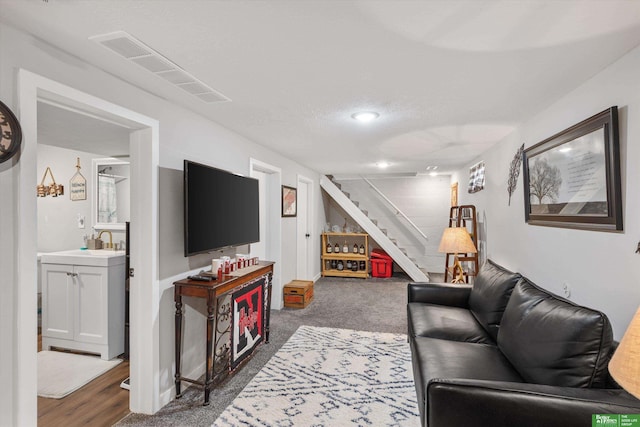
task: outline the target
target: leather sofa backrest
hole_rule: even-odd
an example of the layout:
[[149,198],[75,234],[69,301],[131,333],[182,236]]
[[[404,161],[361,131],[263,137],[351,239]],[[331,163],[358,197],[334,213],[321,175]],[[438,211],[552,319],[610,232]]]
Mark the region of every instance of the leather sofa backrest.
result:
[[473,285],[469,298],[469,308],[476,319],[492,337],[495,340],[497,336],[502,317],[512,292],[514,286],[521,277],[521,275],[507,270],[490,260],[487,260],[480,270],[478,275],[475,279]]
[[498,336],[498,346],[514,367],[527,382],[568,387],[604,387],[607,382],[607,366],[614,343],[611,325],[606,315],[598,311],[577,305],[570,301],[553,294],[535,285],[524,277],[514,289],[504,314]]

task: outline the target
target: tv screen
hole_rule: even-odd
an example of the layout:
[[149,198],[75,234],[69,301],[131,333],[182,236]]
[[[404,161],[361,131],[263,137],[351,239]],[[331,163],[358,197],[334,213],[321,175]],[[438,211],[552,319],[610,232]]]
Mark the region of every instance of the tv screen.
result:
[[185,160],[184,165],[184,202],[185,238],[184,251],[185,257],[229,246],[235,246],[257,242],[260,238],[259,227],[259,191],[258,180],[237,175],[227,171]]

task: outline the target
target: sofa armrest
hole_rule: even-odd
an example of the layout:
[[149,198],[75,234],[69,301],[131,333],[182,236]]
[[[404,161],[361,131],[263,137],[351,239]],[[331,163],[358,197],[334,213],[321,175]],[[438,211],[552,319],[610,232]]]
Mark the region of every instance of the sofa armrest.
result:
[[476,427],[537,427],[542,426],[549,427],[586,426],[591,425],[592,414],[640,414],[640,401],[621,389],[595,389],[562,387],[524,383],[456,379],[450,380],[438,379],[430,382],[427,387],[426,418],[428,427],[438,427],[458,425],[472,425]]
[[467,284],[458,284],[438,283],[423,282],[419,283],[408,283],[408,303],[417,302],[459,307],[464,308],[468,308],[468,302],[470,293],[472,286]]

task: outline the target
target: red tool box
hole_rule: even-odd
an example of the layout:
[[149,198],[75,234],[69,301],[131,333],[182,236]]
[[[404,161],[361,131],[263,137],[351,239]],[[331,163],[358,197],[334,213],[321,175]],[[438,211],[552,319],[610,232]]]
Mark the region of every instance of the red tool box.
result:
[[383,249],[376,248],[371,251],[371,271],[372,277],[381,278],[388,278],[392,276],[393,270],[393,260]]

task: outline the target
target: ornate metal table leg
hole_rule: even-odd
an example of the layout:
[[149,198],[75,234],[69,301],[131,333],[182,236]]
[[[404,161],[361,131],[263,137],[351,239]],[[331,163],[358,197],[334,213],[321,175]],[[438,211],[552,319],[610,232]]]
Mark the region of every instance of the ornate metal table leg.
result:
[[208,313],[207,320],[207,332],[206,365],[205,386],[204,406],[209,405],[210,393],[213,381],[214,367],[213,344],[215,309],[215,299],[214,294],[210,292],[207,298],[207,309]]
[[273,274],[269,273],[267,277],[266,295],[265,308],[265,343],[269,343],[270,319],[270,308],[271,302],[272,284],[272,280]]
[[180,379],[181,373],[181,354],[182,332],[182,319],[183,317],[182,300],[181,296],[179,292],[179,287],[175,287],[174,294],[174,298],[176,310],[175,315],[175,377],[176,399],[181,397],[181,383]]

